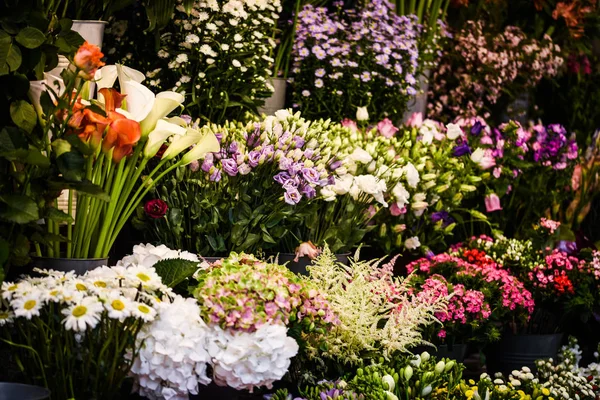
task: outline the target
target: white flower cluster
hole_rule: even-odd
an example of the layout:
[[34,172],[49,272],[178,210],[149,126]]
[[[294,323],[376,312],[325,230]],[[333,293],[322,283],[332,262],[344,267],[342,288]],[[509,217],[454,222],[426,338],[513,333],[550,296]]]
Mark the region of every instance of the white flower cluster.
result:
[[40,316],[51,303],[57,305],[65,329],[80,332],[95,328],[100,323],[110,319],[118,320],[122,322],[131,317],[145,321],[152,321],[156,314],[155,305],[158,297],[170,292],[153,269],[142,266],[124,267],[120,266],[111,268],[105,266],[89,271],[84,276],[77,276],[72,272],[37,270],[43,277],[28,277],[16,283],[3,282],[0,292],[2,297],[11,307],[7,310],[0,310],[0,326],[19,318],[31,319]]
[[141,244],[133,246],[133,254],[124,257],[122,260],[118,261],[117,266],[126,267],[140,266],[147,268],[152,268],[157,262],[168,259],[182,259],[194,262],[200,262],[198,256],[187,251],[173,250],[164,245],[155,246],[151,244]]
[[224,330],[217,326],[212,326],[212,331],[208,339],[207,349],[213,363],[214,378],[217,384],[229,386],[239,390],[246,389],[252,392],[254,387],[265,386],[270,389],[273,383],[283,377],[289,368],[292,358],[298,353],[299,347],[295,340],[287,335],[287,327],[279,325],[265,324],[256,331],[251,333],[247,332]]
[[131,372],[135,379],[135,385],[140,395],[152,399],[188,400],[188,393],[198,394],[198,383],[207,385],[211,381],[207,374],[207,368],[210,358],[206,350],[206,339],[208,332],[208,328],[200,316],[200,309],[195,299],[183,297],[176,295],[172,302],[165,301],[157,304],[157,317],[151,324],[144,326],[137,339],[139,351],[138,357],[134,361]]
[[[388,205],[384,198],[387,188],[386,182],[370,174],[354,176],[348,174],[335,177],[335,184],[326,186],[321,189],[321,195],[325,201],[334,201],[337,196],[348,194],[355,200],[363,200],[370,202],[371,197],[386,208]],[[367,196],[366,200],[362,196]]]

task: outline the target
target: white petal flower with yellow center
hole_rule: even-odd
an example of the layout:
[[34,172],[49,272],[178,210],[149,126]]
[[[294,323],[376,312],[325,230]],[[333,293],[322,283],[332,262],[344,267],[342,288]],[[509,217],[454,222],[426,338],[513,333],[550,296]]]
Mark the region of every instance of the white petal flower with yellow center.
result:
[[153,321],[156,315],[156,310],[150,306],[146,304],[138,302],[133,302],[131,309],[131,314],[135,317],[141,319],[146,322]]
[[97,325],[100,320],[103,309],[102,303],[95,297],[84,297],[84,298],[61,311],[65,317],[62,322],[63,322],[67,330],[72,330],[76,332],[84,332],[88,327],[93,329]]
[[131,315],[131,311],[132,307],[131,301],[123,296],[116,294],[112,294],[114,295],[108,297],[104,304],[104,308],[108,311],[108,317],[112,319],[116,319],[122,322]]
[[22,296],[18,296],[13,298],[11,302],[11,305],[14,311],[16,317],[25,317],[26,319],[30,319],[34,316],[40,316],[40,310],[43,305],[42,292],[36,289]]

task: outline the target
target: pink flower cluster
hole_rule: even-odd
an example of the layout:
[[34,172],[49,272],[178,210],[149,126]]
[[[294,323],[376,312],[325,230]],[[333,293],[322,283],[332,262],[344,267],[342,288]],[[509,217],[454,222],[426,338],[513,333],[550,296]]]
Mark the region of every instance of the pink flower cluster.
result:
[[555,221],[545,218],[541,218],[540,222],[540,226],[549,230],[550,234],[554,234],[556,230],[560,227],[561,223],[557,221]]
[[298,321],[308,318],[318,326],[326,326],[337,323],[337,318],[330,308],[326,299],[314,288],[310,287],[285,267],[261,261],[250,255],[232,253],[230,257],[214,264],[209,271],[199,277],[199,285],[194,294],[200,301],[204,319],[225,328],[253,332],[266,323],[287,325],[292,321]]
[[503,93],[519,93],[524,89],[533,87],[544,77],[555,76],[564,61],[559,55],[560,49],[547,34],[542,41],[528,38],[518,27],[507,26],[502,33],[489,32],[481,21],[470,21],[461,31],[456,34],[434,75],[430,89],[430,95],[433,101],[429,103],[430,117],[437,118],[457,116],[475,116],[497,103]]
[[552,288],[552,293],[548,293],[549,296],[560,295],[567,293],[574,293],[573,283],[569,275],[571,271],[576,272],[580,271],[584,273],[587,265],[584,260],[580,260],[576,257],[570,256],[566,253],[556,249],[549,254],[545,256],[545,264],[536,266],[527,274],[534,287],[543,289]]

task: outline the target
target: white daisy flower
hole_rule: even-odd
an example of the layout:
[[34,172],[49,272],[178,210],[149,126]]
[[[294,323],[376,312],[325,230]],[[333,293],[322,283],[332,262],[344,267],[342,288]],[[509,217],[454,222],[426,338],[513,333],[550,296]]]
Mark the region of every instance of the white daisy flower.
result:
[[160,277],[153,268],[149,268],[141,266],[135,266],[127,269],[126,273],[127,275],[127,284],[133,287],[138,287],[140,284],[146,289],[154,290],[163,287],[162,282]]
[[43,304],[42,294],[40,290],[36,290],[22,296],[19,296],[12,299],[11,304],[16,317],[24,317],[30,319],[34,316],[40,316],[40,310]]
[[0,327],[13,322],[15,316],[14,313],[8,310],[0,310]]
[[19,287],[19,284],[11,282],[5,281],[4,283],[3,281],[0,289],[2,293],[2,298],[6,300],[11,300],[13,296],[16,292]]
[[131,302],[125,297],[115,293],[108,298],[104,304],[104,306],[108,313],[108,317],[113,319],[117,319],[122,322],[131,315]]
[[62,313],[65,317],[62,322],[64,323],[66,329],[78,332],[85,331],[88,326],[93,329],[97,325],[100,320],[103,309],[103,306],[97,298],[89,296],[84,298],[78,302],[65,309],[62,310]]
[[146,304],[138,302],[133,302],[131,310],[131,314],[135,317],[141,319],[146,322],[149,322],[155,319],[156,314],[156,310],[150,306]]

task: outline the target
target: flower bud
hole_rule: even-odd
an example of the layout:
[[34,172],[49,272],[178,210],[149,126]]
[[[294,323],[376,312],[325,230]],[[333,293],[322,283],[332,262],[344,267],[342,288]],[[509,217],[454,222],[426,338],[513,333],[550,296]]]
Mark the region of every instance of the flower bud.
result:
[[387,390],[392,391],[393,391],[395,387],[395,383],[394,378],[390,375],[384,375],[382,378],[382,382],[384,382],[387,386]]
[[428,385],[422,389],[421,396],[424,397],[428,396],[432,391],[432,386],[430,385]]
[[446,364],[445,363],[442,359],[441,361],[440,361],[436,364],[435,368],[434,372],[435,370],[436,375],[438,375],[443,372]]
[[430,354],[426,351],[421,354],[421,360],[424,362],[428,361],[430,358]]
[[404,371],[404,376],[405,380],[409,381],[411,378],[413,374],[413,369],[409,364]]

